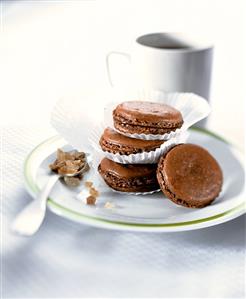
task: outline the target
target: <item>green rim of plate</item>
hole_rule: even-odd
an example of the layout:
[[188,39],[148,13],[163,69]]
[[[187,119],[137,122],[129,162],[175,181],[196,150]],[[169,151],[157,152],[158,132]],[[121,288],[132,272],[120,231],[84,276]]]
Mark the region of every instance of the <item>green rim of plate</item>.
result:
[[[119,225],[127,227],[138,227],[155,228],[174,227],[187,226],[197,224],[214,220],[216,220],[222,217],[231,215],[237,212],[245,210],[245,205],[246,204],[242,203],[235,207],[225,212],[212,216],[191,221],[174,223],[158,224],[129,223],[125,222],[109,220],[103,219],[98,217],[90,216],[71,210],[61,205],[56,203],[52,198],[49,198],[47,203],[50,208],[57,209],[65,216],[69,217],[70,219],[73,218],[73,220],[79,219],[84,220],[89,220],[104,223],[106,224]],[[31,174],[30,170],[32,166],[32,158],[39,153],[42,149],[48,145],[53,143],[62,138],[57,135],[46,140],[40,144],[35,147],[29,154],[26,159],[24,163],[24,175],[25,181],[28,187],[32,192],[36,193],[40,191],[33,178]],[[189,129],[195,131],[196,131],[210,136],[223,142],[227,144],[232,144],[220,136],[206,129],[195,127]]]

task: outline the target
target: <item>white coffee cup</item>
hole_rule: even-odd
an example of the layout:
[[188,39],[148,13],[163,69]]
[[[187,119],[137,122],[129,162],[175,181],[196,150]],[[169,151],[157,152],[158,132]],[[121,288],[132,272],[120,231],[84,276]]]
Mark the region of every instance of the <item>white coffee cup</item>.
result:
[[130,54],[121,52],[110,52],[107,56],[107,67],[110,84],[113,85],[113,81],[111,69],[113,60],[113,56],[120,55],[126,57],[130,64],[129,72],[123,81],[130,83],[140,88],[148,88],[160,90],[167,92],[193,92],[209,100],[213,50],[213,46],[209,43],[199,42],[198,37],[189,36],[179,33],[152,33],[138,37],[135,41]]

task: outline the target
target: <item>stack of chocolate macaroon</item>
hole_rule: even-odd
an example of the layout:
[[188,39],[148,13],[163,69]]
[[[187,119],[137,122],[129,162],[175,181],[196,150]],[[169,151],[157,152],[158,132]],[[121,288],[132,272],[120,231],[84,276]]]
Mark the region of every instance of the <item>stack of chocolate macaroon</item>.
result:
[[[221,169],[216,160],[204,149],[199,146],[191,144],[178,144],[173,147],[163,154],[155,164],[123,164],[115,162],[107,158],[103,158],[98,167],[99,172],[107,185],[115,190],[123,192],[149,192],[161,189],[165,196],[177,204],[188,207],[197,208],[203,207],[211,203],[219,194],[221,190],[223,178]],[[165,134],[169,134],[182,127],[183,123],[182,113],[173,107],[164,104],[142,101],[128,101],[120,104],[113,110],[113,116],[114,128],[106,128],[101,137],[99,143],[103,151],[111,154],[128,155],[143,153],[150,153],[161,147],[166,141],[162,139],[148,138],[142,139],[142,136],[160,136]]]

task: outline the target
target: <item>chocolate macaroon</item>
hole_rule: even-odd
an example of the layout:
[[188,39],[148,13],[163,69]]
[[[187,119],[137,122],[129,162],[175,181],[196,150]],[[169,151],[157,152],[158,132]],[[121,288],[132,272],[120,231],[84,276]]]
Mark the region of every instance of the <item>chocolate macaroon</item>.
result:
[[157,164],[122,164],[114,162],[106,158],[104,158],[98,166],[98,170],[103,179],[108,186],[115,190],[125,192],[144,192],[153,191],[159,189],[159,186],[157,181],[156,174]]
[[114,127],[119,131],[123,133],[134,134],[134,133],[141,134],[155,134],[153,135],[169,133],[172,131],[174,131],[182,126],[183,122],[182,114],[176,109],[168,105],[163,104],[144,101],[129,101],[121,103],[117,106],[113,112]]
[[126,155],[134,154],[153,151],[157,148],[158,148],[162,145],[164,141],[156,140],[144,140],[127,137],[108,127],[108,128],[105,129],[103,134],[100,139],[99,143],[103,151],[104,151],[115,154]]
[[221,169],[218,163],[208,151],[199,146],[192,144],[180,144],[171,149],[168,153],[159,160],[157,172],[157,178],[162,191],[166,196],[176,204],[191,208],[201,208],[211,204],[214,199],[218,196],[221,190],[223,181],[223,177]]

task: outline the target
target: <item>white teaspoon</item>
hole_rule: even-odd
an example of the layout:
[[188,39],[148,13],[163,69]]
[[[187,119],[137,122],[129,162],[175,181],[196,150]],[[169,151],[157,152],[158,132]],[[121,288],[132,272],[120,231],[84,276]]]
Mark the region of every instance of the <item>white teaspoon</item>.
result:
[[30,236],[36,233],[40,227],[45,217],[47,202],[48,197],[52,189],[58,180],[62,177],[73,177],[78,175],[82,173],[88,164],[86,163],[84,167],[76,173],[63,175],[56,174],[52,174],[43,189],[41,190],[36,199],[35,199],[22,210],[17,216],[13,222],[11,227],[12,231],[25,236]]

